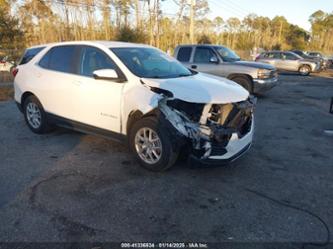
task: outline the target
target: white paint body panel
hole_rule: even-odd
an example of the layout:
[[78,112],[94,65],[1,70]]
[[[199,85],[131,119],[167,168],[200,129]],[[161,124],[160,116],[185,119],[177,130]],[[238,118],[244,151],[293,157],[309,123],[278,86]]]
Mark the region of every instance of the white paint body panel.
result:
[[249,96],[249,93],[242,87],[234,82],[224,78],[202,73],[197,74],[192,76],[169,79],[143,79],[144,82],[151,86],[167,90],[173,93],[175,98],[183,100],[188,102],[199,103],[208,103],[221,104],[237,102],[246,100]]
[[252,142],[254,131],[254,119],[252,119],[252,123],[250,132],[248,133],[243,137],[239,139],[237,133],[233,133],[228,144],[225,148],[227,151],[227,153],[223,155],[219,156],[210,156],[209,159],[218,160],[226,160],[232,157],[240,151],[240,148],[244,148]]
[[[192,103],[206,103],[220,104],[244,101],[249,97],[249,93],[243,88],[237,84],[224,78],[199,73],[193,76],[170,79],[142,79],[146,86],[141,83],[141,79],[130,72],[126,66],[110,51],[110,47],[150,47],[146,45],[114,42],[68,42],[62,43],[49,44],[27,64],[17,67],[19,71],[14,81],[15,91],[15,100],[21,104],[22,95],[26,92],[31,92],[38,98],[47,112],[75,121],[126,135],[126,126],[128,118],[131,112],[138,110],[145,114],[157,107],[161,95],[152,92],[147,85],[167,90],[173,93],[174,97]],[[38,62],[48,50],[54,46],[63,44],[72,45],[88,45],[96,47],[102,50],[116,63],[127,79],[123,84],[106,80],[97,80],[93,78],[44,69],[38,66]],[[253,125],[251,132],[241,139],[233,138],[228,145],[228,153],[224,155],[223,159],[230,157],[245,147],[247,143],[252,142]]]

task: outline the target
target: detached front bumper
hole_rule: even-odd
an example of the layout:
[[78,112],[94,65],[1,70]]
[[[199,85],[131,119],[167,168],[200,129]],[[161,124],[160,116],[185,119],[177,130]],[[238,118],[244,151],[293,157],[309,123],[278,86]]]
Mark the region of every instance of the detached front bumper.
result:
[[199,158],[194,155],[190,155],[190,160],[201,163],[201,164],[210,165],[221,165],[229,163],[237,159],[243,155],[250,149],[252,142],[254,131],[254,122],[252,118],[252,122],[250,131],[244,136],[240,138],[239,139],[237,133],[233,133],[226,147],[221,147],[221,154],[219,155],[212,155],[207,158],[203,159]]
[[190,103],[175,99],[162,98],[159,102],[159,109],[163,115],[160,115],[161,119],[161,124],[165,124],[166,129],[174,131],[171,137],[174,137],[174,141],[180,138],[184,142],[176,142],[174,143],[184,144],[179,146],[186,146],[191,158],[204,163],[210,163],[221,164],[235,160],[248,150],[252,142],[254,127],[254,117],[253,113],[256,102],[256,98],[250,95],[248,99],[238,102],[222,104],[204,104]]
[[277,85],[279,84],[278,79],[278,77],[273,77],[275,78],[261,79],[253,79],[253,92],[256,93],[263,93],[271,89]]

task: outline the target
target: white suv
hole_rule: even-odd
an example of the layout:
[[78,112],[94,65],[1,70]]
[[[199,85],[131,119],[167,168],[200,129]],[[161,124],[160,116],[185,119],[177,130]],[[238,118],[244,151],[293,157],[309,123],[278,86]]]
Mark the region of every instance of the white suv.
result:
[[174,59],[158,49],[147,45],[104,41],[80,41],[48,44],[27,49],[15,71],[15,99],[19,108],[23,113],[27,124],[32,131],[39,134],[50,131],[50,127],[57,125],[122,141],[127,142],[143,167],[155,171],[165,170],[174,164],[180,151],[187,150],[190,159],[198,160],[204,163],[219,163],[233,160],[245,152],[251,145],[254,127],[253,116],[254,101],[246,90],[234,82],[218,77],[191,71]]

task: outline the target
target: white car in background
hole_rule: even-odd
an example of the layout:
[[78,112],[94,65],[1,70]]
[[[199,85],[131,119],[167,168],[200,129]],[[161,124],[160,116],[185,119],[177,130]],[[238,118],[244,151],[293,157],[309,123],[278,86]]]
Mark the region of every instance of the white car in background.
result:
[[14,67],[15,63],[13,61],[9,61],[8,58],[9,57],[2,57],[4,58],[0,58],[0,72],[10,72],[13,67]]
[[246,90],[232,81],[222,78],[194,72],[186,68],[176,60],[156,48],[145,45],[117,42],[91,41],[46,44],[27,49],[15,71],[15,99],[19,108],[23,113],[27,124],[34,133],[46,133],[53,124],[118,140],[127,142],[142,166],[150,170],[157,171],[165,170],[173,165],[181,149],[186,147],[191,158],[206,163],[218,163],[232,161],[244,153],[251,145],[254,127],[253,116],[254,101]]

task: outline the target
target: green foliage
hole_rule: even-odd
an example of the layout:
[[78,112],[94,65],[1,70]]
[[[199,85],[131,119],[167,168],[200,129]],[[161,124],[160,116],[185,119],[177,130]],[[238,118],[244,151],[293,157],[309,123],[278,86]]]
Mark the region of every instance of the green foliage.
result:
[[144,43],[147,41],[146,36],[144,32],[140,30],[130,28],[129,26],[124,26],[120,28],[119,28],[116,34],[115,40],[127,42]]
[[282,50],[282,47],[280,43],[278,43],[272,46],[272,50]]
[[288,46],[289,44],[291,48],[305,50],[307,43],[309,40],[310,36],[307,32],[296,25],[290,25],[288,32],[286,36],[286,39]]
[[[20,49],[23,45],[22,42],[23,34],[20,29],[18,19],[10,15],[10,7],[8,2],[3,0],[0,0],[0,49],[6,51],[12,51]],[[9,53],[5,53],[11,57],[13,56]]]
[[[173,50],[178,44],[190,43],[189,32],[189,5],[187,0],[175,0],[179,8],[175,11],[176,15],[164,15],[161,5],[163,0],[98,0],[65,1],[33,0],[0,0],[0,48],[18,51],[25,47],[43,43],[73,40],[114,40],[143,43],[148,43],[164,50]],[[272,19],[252,14],[246,16],[243,20],[233,17],[224,20],[222,17],[208,18],[209,6],[208,0],[196,0],[193,13],[195,26],[194,37],[199,44],[207,43],[222,44],[233,49],[248,51],[257,48],[283,50],[295,48],[309,50],[319,50],[325,52],[333,52],[333,15],[319,10],[312,14],[309,18],[312,26],[310,33],[295,25],[290,24],[284,16],[277,16]]]
[[210,37],[205,34],[203,34],[198,38],[197,43],[200,44],[211,44],[212,42],[210,38]]
[[311,22],[312,28],[311,46],[313,50],[329,51],[333,51],[333,13],[329,14],[324,12],[320,10],[319,10],[315,12],[310,16],[309,21]]

